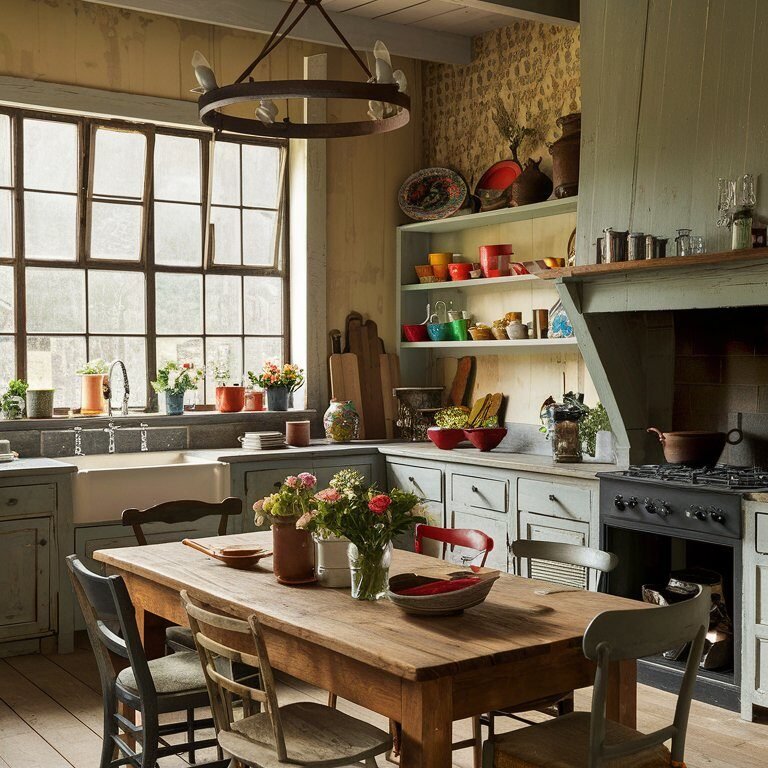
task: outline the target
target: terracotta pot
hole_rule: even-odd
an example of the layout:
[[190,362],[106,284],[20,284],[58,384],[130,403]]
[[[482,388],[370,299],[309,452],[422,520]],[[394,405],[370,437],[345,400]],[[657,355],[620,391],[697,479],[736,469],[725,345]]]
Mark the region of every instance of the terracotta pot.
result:
[[85,416],[94,415],[102,415],[105,411],[105,405],[104,390],[107,376],[103,374],[85,374],[81,376],[82,381],[81,388],[81,415]]
[[553,174],[554,194],[556,198],[563,198],[578,195],[580,149],[580,139],[581,113],[573,113],[559,118],[556,123],[562,130],[562,137],[551,145],[550,150],[553,160]]
[[542,158],[535,160],[529,158],[526,162],[524,170],[512,185],[512,205],[517,206],[542,202],[548,199],[552,192],[553,188],[552,180],[539,169]]
[[273,517],[272,524],[273,546],[273,568],[275,576],[280,583],[290,585],[306,584],[314,581],[314,563],[315,559],[314,546],[311,535],[308,531],[295,528],[298,517],[291,517],[277,522]]
[[655,428],[650,428],[646,431],[657,434],[662,445],[665,459],[670,464],[683,464],[693,467],[710,467],[716,464],[727,442],[731,444],[737,444],[741,439],[740,432],[734,437],[722,432],[688,431],[672,432],[663,432]]
[[242,386],[217,386],[215,392],[216,409],[222,413],[228,413],[239,412],[243,410],[245,398],[245,388]]

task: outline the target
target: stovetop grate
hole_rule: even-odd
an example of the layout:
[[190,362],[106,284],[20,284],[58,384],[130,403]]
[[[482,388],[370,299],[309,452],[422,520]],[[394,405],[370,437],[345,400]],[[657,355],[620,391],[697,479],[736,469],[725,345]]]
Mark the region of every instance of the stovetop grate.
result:
[[632,465],[627,469],[622,471],[622,475],[629,478],[645,479],[708,487],[718,487],[745,491],[763,489],[768,489],[768,469],[757,467],[749,467],[719,464],[710,468],[693,468],[680,465],[668,464]]

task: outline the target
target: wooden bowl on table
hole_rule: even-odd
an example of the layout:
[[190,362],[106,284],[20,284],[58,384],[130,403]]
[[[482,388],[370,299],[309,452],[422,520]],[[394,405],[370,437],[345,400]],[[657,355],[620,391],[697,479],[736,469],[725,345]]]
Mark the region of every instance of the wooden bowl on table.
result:
[[[391,602],[408,614],[433,617],[457,615],[467,609],[483,603],[489,594],[495,582],[499,577],[499,572],[494,572],[478,578],[471,584],[455,591],[423,595],[408,595],[400,594],[401,590],[426,587],[439,584],[449,583],[455,579],[440,579],[412,573],[400,574],[390,578],[387,596]],[[472,573],[463,574],[457,570],[457,578],[466,575],[473,579]]]

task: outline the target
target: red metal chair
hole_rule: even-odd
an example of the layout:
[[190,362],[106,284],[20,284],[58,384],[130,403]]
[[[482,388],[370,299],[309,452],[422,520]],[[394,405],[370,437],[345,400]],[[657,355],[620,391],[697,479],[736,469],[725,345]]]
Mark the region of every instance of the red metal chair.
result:
[[480,566],[484,566],[488,556],[494,547],[493,539],[481,531],[474,529],[444,528],[422,524],[418,524],[415,530],[415,553],[423,554],[423,540],[426,539],[442,543],[442,559],[445,559],[448,545],[475,550],[482,554]]

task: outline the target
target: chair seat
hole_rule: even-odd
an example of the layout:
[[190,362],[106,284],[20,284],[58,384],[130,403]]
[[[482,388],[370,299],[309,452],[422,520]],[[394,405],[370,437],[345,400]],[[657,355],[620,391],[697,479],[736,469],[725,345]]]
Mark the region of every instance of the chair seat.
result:
[[196,651],[195,641],[191,629],[187,627],[179,626],[171,626],[166,629],[166,644],[174,650],[179,651],[183,651],[187,650]]
[[[157,693],[161,695],[166,694],[174,694],[206,690],[206,682],[198,655],[193,652],[178,652],[162,657],[147,662]],[[129,667],[120,672],[117,677],[117,684],[134,695],[139,695],[133,670]]]
[[[494,738],[493,768],[588,768],[589,736],[591,717],[589,713],[581,712],[563,716],[543,723],[506,733]],[[670,768],[671,758],[669,750],[661,744],[641,753],[603,762],[602,768]],[[630,741],[641,736],[637,731],[612,721],[606,721],[606,743],[610,745]]]
[[[301,702],[279,707],[289,763],[308,766],[319,765],[330,768],[334,766],[346,766],[383,753],[391,747],[391,737],[383,731],[337,710],[321,704],[309,702]],[[272,727],[268,714],[264,712],[233,723],[233,731],[220,731],[218,737],[220,745],[225,752],[240,761],[263,768],[277,768],[286,764],[278,761]]]

